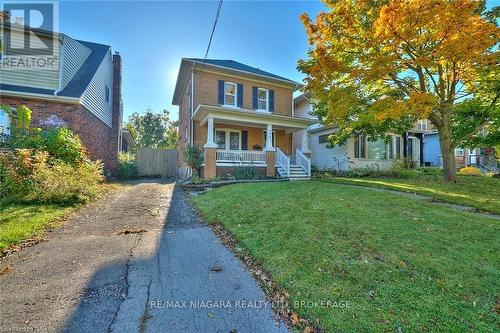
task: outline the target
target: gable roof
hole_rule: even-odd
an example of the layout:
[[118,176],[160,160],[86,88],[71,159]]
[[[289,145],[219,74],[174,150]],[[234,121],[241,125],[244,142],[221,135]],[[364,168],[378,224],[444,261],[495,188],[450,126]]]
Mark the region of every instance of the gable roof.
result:
[[[31,93],[52,96],[57,96],[75,98],[80,98],[90,83],[107,53],[111,50],[111,46],[96,43],[78,40],[75,41],[87,47],[91,52],[78,70],[65,87],[64,89],[58,92],[56,90],[41,88],[0,83],[0,90],[9,91],[19,93]],[[61,33],[56,33],[60,39],[65,35]]]
[[78,40],[76,41],[89,48],[91,52],[82,65],[64,89],[57,94],[58,96],[73,97],[81,97],[83,93],[86,89],[94,76],[107,53],[111,48],[110,46],[101,44]]
[[186,76],[188,73],[188,64],[200,64],[200,65],[232,71],[236,73],[244,74],[279,81],[297,88],[302,86],[302,84],[278,75],[232,60],[211,59],[191,58],[182,58],[173,98],[172,104],[177,105],[179,104],[179,95],[186,81]]
[[183,59],[196,62],[215,66],[245,72],[256,75],[263,76],[289,82],[291,83],[298,84],[297,82],[288,79],[254,67],[232,60],[205,59],[195,58],[183,58]]

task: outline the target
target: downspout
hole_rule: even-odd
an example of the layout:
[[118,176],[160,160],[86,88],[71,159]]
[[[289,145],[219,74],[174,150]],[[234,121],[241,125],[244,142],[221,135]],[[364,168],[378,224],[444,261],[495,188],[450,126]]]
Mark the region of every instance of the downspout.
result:
[[[294,103],[294,99],[295,99],[293,96],[293,92],[292,94],[292,117],[295,117]],[[294,91],[296,91],[298,89],[299,85],[300,84],[296,84]]]
[[194,133],[193,129],[194,123],[192,118],[194,111],[194,69],[195,63],[193,62],[191,73],[191,97],[190,95],[191,101],[190,120],[190,145],[193,145],[194,143]]

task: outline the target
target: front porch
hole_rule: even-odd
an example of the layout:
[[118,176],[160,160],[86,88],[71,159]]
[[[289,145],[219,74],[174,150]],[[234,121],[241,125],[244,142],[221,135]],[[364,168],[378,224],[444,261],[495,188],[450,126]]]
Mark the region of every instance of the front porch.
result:
[[266,177],[273,177],[278,176],[288,178],[298,177],[303,178],[311,177],[309,156],[310,152],[307,146],[307,134],[305,130],[301,148],[292,152],[292,133],[305,128],[312,122],[307,119],[239,110],[227,110],[226,108],[202,106],[202,109],[198,108],[193,117],[194,121],[199,121],[200,134],[194,141],[205,148],[205,161],[203,167],[203,174],[204,178],[223,177],[233,174],[238,166],[252,166],[256,168],[259,176]]

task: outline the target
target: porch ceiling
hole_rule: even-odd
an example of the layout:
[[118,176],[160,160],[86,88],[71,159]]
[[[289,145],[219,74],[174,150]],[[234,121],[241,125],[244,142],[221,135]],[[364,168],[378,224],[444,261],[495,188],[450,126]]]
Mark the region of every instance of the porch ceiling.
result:
[[308,126],[317,122],[316,120],[303,118],[285,116],[281,115],[259,112],[253,110],[243,109],[236,109],[223,107],[203,105],[199,105],[196,110],[193,116],[193,119],[201,122],[203,126],[207,121],[208,117],[213,117],[215,123],[221,123],[239,125],[247,125],[253,127],[265,128],[269,124],[273,125],[273,128],[282,129],[293,131],[300,130],[308,127]]

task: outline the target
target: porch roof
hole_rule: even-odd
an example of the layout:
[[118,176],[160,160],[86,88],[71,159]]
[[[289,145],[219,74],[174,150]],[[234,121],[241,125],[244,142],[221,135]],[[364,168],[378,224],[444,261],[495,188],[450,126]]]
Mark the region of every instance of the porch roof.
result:
[[244,124],[257,127],[266,127],[266,125],[270,124],[277,128],[282,128],[290,130],[298,130],[306,128],[311,125],[318,122],[317,120],[306,118],[287,116],[264,112],[260,112],[253,110],[237,108],[232,108],[217,106],[213,106],[200,104],[195,111],[192,118],[198,121],[203,125],[207,122],[208,117],[213,117],[215,121],[222,121],[226,123],[237,124]]

